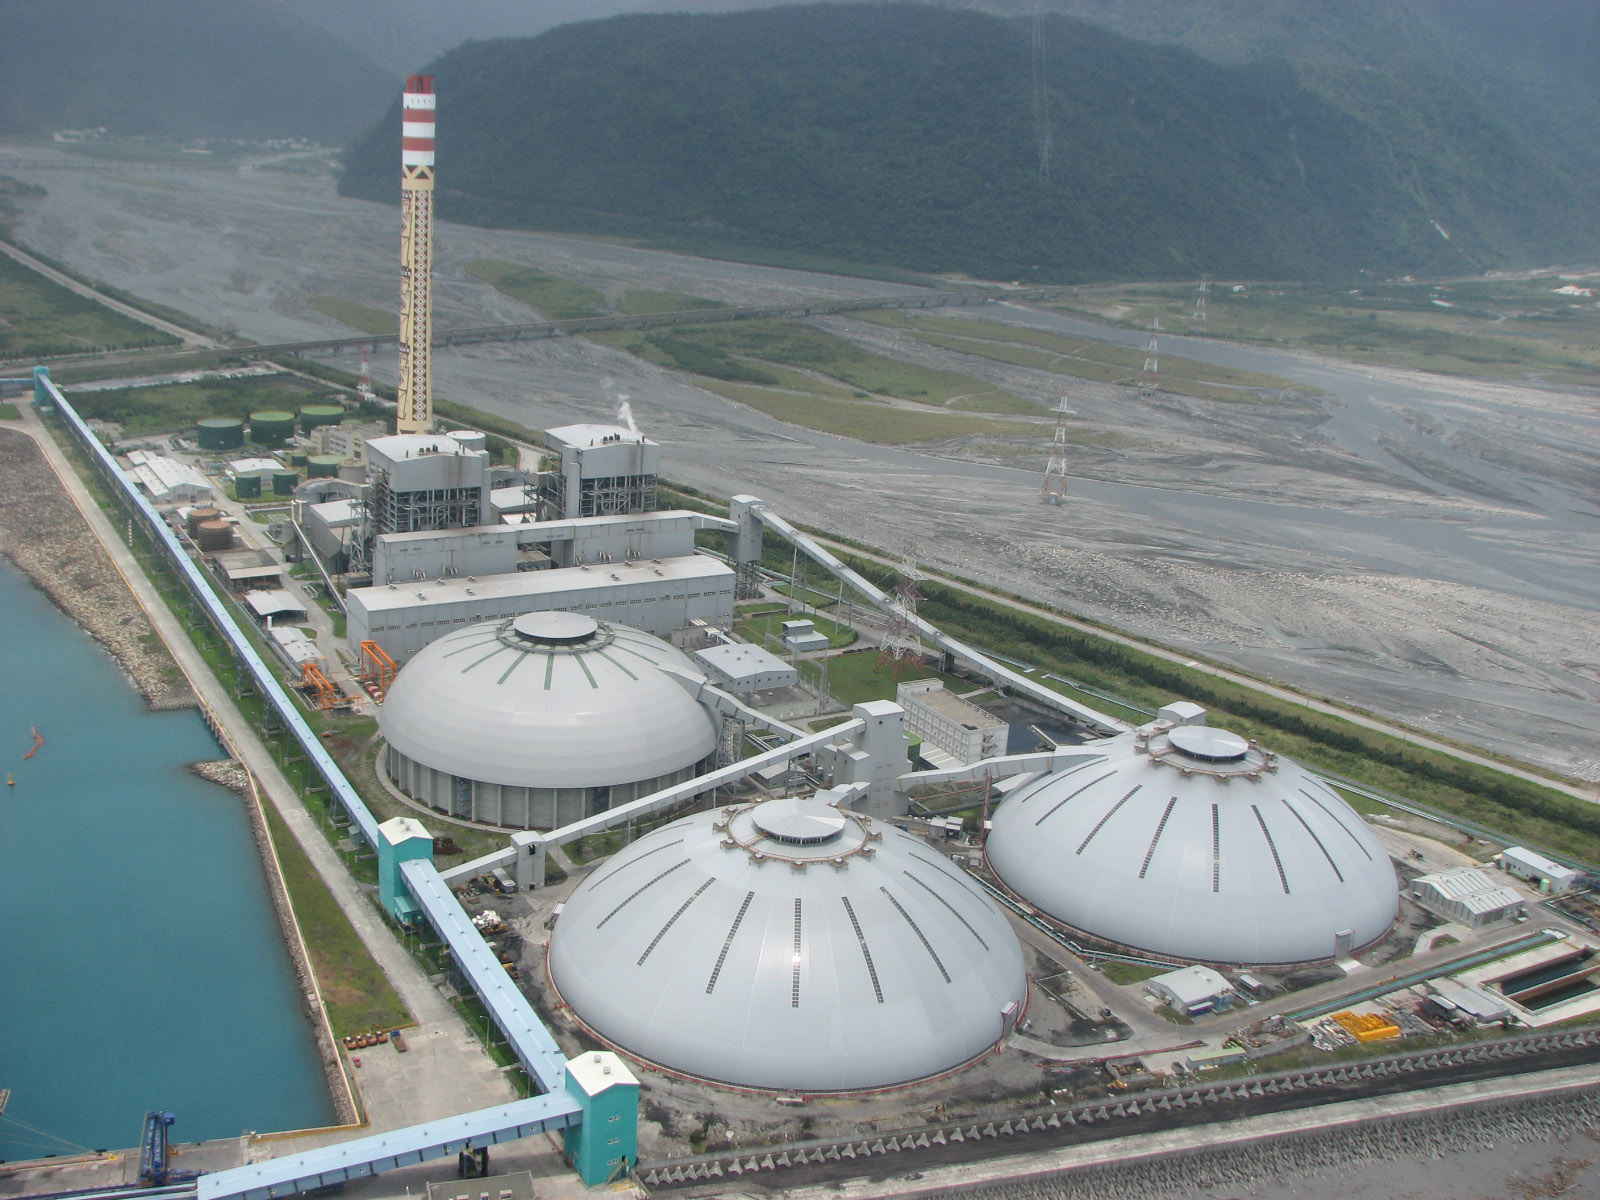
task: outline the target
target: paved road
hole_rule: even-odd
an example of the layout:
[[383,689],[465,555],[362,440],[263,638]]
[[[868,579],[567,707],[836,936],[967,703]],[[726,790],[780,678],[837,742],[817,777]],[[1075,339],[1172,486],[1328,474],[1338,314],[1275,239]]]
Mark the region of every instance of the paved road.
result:
[[[362,1090],[372,1130],[394,1128],[512,1100],[515,1092],[468,1027],[387,928],[368,895],[356,883],[251,725],[204,661],[171,609],[166,605],[51,436],[41,426],[31,404],[20,404],[23,431],[34,439],[196,691],[211,707],[251,770],[281,814],[363,942],[419,1024],[408,1036],[416,1049],[397,1070],[384,1076],[384,1086]],[[271,1144],[277,1154],[303,1148],[306,1139]]]

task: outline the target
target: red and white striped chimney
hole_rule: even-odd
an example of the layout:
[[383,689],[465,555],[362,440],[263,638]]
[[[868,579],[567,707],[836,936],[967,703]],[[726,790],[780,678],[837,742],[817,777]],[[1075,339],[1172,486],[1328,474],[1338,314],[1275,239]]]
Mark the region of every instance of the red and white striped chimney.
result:
[[434,167],[435,116],[436,98],[432,90],[433,76],[416,74],[408,76],[403,97],[402,128],[402,166]]

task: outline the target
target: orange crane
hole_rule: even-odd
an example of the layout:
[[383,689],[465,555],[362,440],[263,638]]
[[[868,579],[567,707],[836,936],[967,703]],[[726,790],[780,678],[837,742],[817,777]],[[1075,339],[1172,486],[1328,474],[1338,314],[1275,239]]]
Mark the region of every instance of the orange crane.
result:
[[309,693],[314,694],[316,701],[321,709],[326,712],[337,706],[343,698],[339,690],[314,662],[306,662],[303,666],[303,685]]
[[382,700],[393,681],[397,670],[396,664],[377,642],[372,640],[363,640],[360,644],[360,682],[375,699]]

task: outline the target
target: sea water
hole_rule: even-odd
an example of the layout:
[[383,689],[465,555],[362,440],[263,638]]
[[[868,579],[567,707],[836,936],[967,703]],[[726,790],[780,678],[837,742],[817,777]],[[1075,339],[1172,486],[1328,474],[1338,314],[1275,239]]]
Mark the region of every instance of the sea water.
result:
[[[196,710],[151,714],[117,662],[8,562],[0,558],[0,775],[11,774],[15,786],[0,785],[0,1087],[12,1093],[0,1123],[0,1158],[11,1160],[136,1145],[146,1110],[175,1112],[174,1138],[187,1141],[328,1124],[332,1114],[312,1032],[276,918],[242,797],[195,776],[185,764],[223,755]],[[32,726],[47,739],[31,760]]]

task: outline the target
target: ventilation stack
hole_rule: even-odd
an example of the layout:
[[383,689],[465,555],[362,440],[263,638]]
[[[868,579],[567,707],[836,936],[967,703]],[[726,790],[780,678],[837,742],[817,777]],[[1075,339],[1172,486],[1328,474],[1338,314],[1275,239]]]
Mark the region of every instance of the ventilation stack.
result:
[[431,386],[431,289],[434,194],[435,97],[432,90],[432,75],[411,75],[407,79],[402,112],[402,195],[401,300],[398,348],[398,433],[431,433],[433,421]]

